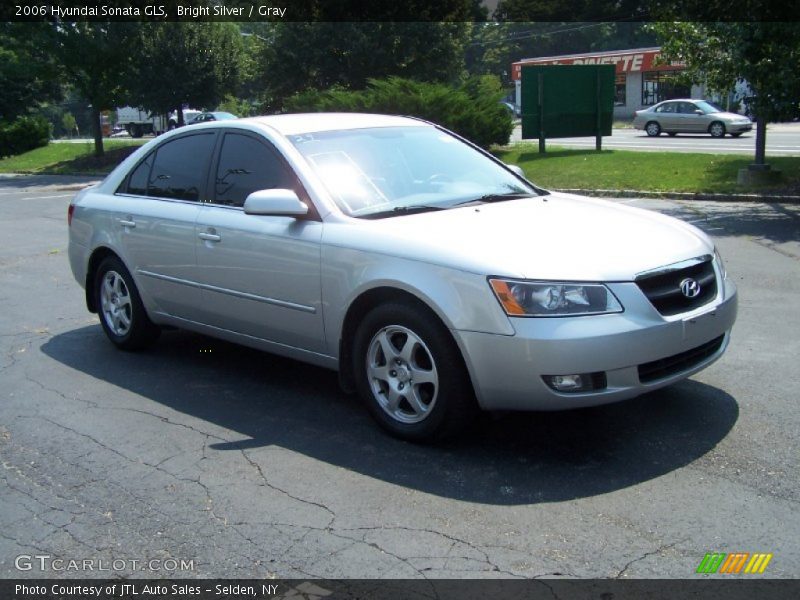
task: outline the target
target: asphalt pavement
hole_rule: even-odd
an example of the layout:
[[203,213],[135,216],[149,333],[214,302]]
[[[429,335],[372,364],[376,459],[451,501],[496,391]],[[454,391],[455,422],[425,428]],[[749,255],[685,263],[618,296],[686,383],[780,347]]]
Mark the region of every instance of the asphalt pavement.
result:
[[[18,571],[15,557],[38,554],[69,560],[104,560],[122,567],[111,575],[194,577],[471,578],[523,577],[692,578],[706,552],[769,552],[775,555],[762,577],[795,578],[800,574],[800,465],[798,461],[800,318],[800,206],[784,204],[619,200],[689,220],[713,235],[740,290],[740,311],[729,352],[712,367],[682,383],[627,402],[585,410],[545,414],[511,413],[486,416],[472,434],[441,447],[417,446],[389,438],[376,427],[356,399],[340,392],[333,372],[180,331],[167,331],[151,351],[133,354],[116,351],[105,338],[68,267],[66,213],[70,196],[85,180],[2,178],[0,182],[0,380],[0,578],[65,576],[55,569]],[[67,576],[109,577],[109,573],[82,572]]]
[[[691,134],[679,134],[673,137],[664,134],[656,137],[650,137],[642,131],[633,129],[614,128],[611,136],[603,137],[602,142],[603,149],[643,151],[663,151],[726,154],[739,154],[754,155],[755,147],[755,130],[738,138],[727,136],[723,138],[713,138],[709,135]],[[787,123],[785,124],[770,124],[767,131],[766,150],[768,156],[800,156],[800,123]],[[548,145],[570,148],[595,148],[595,137],[555,138],[546,140]],[[538,140],[521,140],[521,126],[517,125],[512,134],[511,143],[523,142],[538,144]]]

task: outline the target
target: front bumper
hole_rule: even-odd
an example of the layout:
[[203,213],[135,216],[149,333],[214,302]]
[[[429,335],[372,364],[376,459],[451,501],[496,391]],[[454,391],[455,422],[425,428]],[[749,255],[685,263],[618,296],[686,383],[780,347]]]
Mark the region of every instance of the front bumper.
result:
[[727,133],[742,133],[751,131],[753,127],[752,123],[745,124],[730,124],[726,126]]
[[[453,331],[454,335],[462,350],[481,407],[487,410],[562,410],[610,403],[634,397],[681,380],[703,369],[718,359],[726,351],[737,310],[736,288],[732,281],[725,279],[716,300],[691,312],[670,317],[660,315],[634,283],[608,284],[625,308],[625,312],[616,314],[563,318],[511,318],[516,334],[508,336],[466,331]],[[592,373],[605,373],[607,383],[605,388],[587,392],[569,393],[556,392],[545,383],[542,376]],[[676,366],[652,373],[653,363],[672,357]],[[640,381],[640,366],[651,374]],[[710,347],[712,351],[696,353],[690,351]],[[709,344],[720,337],[721,344]]]

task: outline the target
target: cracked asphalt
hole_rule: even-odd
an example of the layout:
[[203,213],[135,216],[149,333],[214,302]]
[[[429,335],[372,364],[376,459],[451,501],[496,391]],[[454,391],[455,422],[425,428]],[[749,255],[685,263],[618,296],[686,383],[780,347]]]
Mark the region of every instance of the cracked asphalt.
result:
[[83,292],[72,278],[67,259],[66,208],[81,179],[20,177],[0,179],[0,461],[0,577],[108,577],[108,572],[16,570],[15,556],[39,554],[63,559],[193,561],[193,570],[182,571],[121,569],[113,575],[152,577],[309,578],[688,578],[707,552],[770,552],[775,555],[764,577],[796,578],[800,573],[798,406],[800,338],[800,212],[797,205],[636,200],[624,201],[692,221],[713,235],[740,290],[740,312],[729,353],[716,365],[680,384],[622,404],[563,413],[487,415],[470,435],[440,447],[414,446],[383,435],[354,398],[341,393],[332,372],[181,331],[167,331],[151,351],[131,355],[113,349],[84,303]]

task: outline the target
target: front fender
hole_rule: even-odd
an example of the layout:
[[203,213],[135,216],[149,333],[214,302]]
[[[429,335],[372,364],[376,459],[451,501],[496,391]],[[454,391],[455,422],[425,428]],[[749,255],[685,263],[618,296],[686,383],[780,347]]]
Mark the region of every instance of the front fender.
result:
[[344,319],[350,306],[364,293],[377,288],[394,288],[412,295],[427,305],[449,329],[509,335],[514,335],[514,329],[491,291],[485,276],[422,262],[359,250],[330,246],[324,246],[322,253],[322,303],[329,351],[338,357],[338,341],[341,336]]

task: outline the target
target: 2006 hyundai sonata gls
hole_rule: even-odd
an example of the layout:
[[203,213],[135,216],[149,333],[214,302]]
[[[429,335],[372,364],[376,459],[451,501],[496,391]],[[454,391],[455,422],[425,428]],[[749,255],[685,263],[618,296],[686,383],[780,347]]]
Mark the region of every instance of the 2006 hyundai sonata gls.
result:
[[659,214],[603,201],[543,191],[488,154],[437,126],[411,118],[350,114],[280,115],[206,124],[169,133],[140,148],[98,185],[79,193],[70,207],[70,261],[76,279],[85,287],[88,309],[99,313],[105,334],[121,349],[138,349],[153,341],[162,325],[178,326],[338,370],[344,387],[357,389],[378,422],[395,435],[417,440],[453,433],[479,409],[556,410],[614,402],[673,383],[706,367],[724,353],[736,312],[736,292],[710,239],[693,226]]

